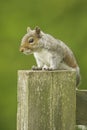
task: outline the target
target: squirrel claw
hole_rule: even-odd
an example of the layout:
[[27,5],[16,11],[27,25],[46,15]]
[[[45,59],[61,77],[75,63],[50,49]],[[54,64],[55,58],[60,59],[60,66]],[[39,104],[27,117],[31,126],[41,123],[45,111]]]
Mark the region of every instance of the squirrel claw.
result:
[[50,68],[43,68],[43,70],[52,71],[54,69]]

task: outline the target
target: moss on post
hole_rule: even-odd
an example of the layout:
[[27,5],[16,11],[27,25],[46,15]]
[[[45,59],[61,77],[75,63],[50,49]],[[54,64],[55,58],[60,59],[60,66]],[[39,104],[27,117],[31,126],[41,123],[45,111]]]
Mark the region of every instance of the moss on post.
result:
[[24,71],[20,70],[22,71],[18,71],[18,103],[17,122],[17,130],[75,130],[75,126],[76,98],[75,88],[76,80],[75,82],[76,75],[75,71]]

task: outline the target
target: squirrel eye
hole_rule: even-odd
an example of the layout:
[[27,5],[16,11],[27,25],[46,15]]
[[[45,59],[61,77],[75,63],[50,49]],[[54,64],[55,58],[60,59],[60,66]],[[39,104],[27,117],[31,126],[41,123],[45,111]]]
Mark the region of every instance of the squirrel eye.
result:
[[28,41],[29,43],[33,43],[34,41],[33,37],[32,39],[31,37]]

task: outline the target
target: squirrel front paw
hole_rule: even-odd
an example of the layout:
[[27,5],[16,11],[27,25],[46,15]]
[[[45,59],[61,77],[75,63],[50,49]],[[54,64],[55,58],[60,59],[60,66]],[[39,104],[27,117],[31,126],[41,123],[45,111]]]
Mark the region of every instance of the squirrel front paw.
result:
[[45,66],[41,69],[43,70],[52,71],[54,69],[50,67]]
[[52,71],[54,69],[50,68],[45,68],[42,70]]
[[44,66],[42,69],[42,70],[53,71],[59,70],[57,68]]
[[47,67],[46,64],[44,67],[32,66],[32,70],[43,70],[44,72],[44,70],[48,71],[57,70],[51,67]]
[[42,70],[42,68],[37,66],[32,66],[32,70]]

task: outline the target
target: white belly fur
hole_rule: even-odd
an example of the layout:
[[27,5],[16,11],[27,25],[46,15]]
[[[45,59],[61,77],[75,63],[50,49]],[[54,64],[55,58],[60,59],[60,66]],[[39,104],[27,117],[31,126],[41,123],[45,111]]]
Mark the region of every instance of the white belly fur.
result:
[[36,57],[36,61],[37,59],[40,60],[42,62],[43,62],[44,65],[50,66],[50,61],[52,57],[52,54],[49,52],[47,52],[49,51],[44,49],[39,52],[35,52],[34,55],[35,59]]

